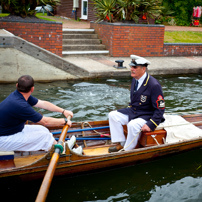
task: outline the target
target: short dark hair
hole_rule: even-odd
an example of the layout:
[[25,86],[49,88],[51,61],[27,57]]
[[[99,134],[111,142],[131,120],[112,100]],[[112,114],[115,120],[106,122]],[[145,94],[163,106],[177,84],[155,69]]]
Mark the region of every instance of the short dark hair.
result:
[[17,90],[20,92],[28,93],[34,85],[34,79],[29,75],[25,75],[21,76],[18,80],[17,85]]

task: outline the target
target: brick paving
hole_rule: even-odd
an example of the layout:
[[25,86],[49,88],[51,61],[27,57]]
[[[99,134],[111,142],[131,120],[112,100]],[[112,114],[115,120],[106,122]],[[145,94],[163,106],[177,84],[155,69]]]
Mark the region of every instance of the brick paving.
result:
[[63,24],[63,28],[70,29],[89,29],[90,27],[90,22],[84,21],[77,21],[73,19],[61,17],[59,16],[50,17],[52,16],[45,16],[45,18],[48,18],[58,22],[62,22]]
[[187,26],[165,26],[165,31],[191,31],[196,32],[197,31],[202,32],[202,27]]

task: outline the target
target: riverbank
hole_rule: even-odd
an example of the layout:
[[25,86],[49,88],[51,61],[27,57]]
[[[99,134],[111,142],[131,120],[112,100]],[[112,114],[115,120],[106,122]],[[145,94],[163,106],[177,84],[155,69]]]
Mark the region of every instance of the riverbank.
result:
[[[88,72],[90,76],[96,77],[129,76],[130,74],[130,69],[128,64],[130,63],[130,57],[118,57],[120,58],[105,56],[92,56],[85,55],[87,56],[69,56],[64,59],[81,68]],[[200,74],[202,71],[202,57],[184,57],[145,57],[152,63],[149,67],[149,72],[151,75],[184,74]],[[90,22],[82,21],[76,21],[72,19],[64,18],[58,16],[53,19],[55,19],[63,23],[63,28],[74,29],[86,29],[90,28]],[[202,27],[196,27],[174,26],[165,26],[165,31],[195,31],[202,32]],[[116,60],[120,60],[118,59],[124,60],[123,66],[127,68],[120,69],[116,69],[113,65],[117,66]],[[48,18],[52,18],[54,17],[50,17]]]
[[[98,77],[96,78],[103,77],[121,77],[130,76],[130,68],[128,64],[129,64],[131,60],[130,57],[117,58],[113,57],[105,56],[87,56],[83,57],[70,57],[66,58],[66,60],[86,71],[88,72],[90,77]],[[200,57],[144,57],[147,59],[152,63],[148,67],[148,72],[152,75],[164,75],[187,74],[201,74],[202,70],[202,56]],[[122,66],[126,68],[119,69],[114,67],[115,65],[117,68],[117,64],[115,61],[120,59],[125,61],[124,62]]]
[[[0,37],[3,41],[2,46],[0,49],[1,73],[0,82],[15,82],[20,75],[25,74],[30,74],[38,81],[44,82],[58,80],[78,80],[98,78],[130,77],[130,71],[129,64],[131,60],[130,57],[113,57],[97,55],[75,56],[68,56],[64,58],[58,56],[37,46],[11,34],[1,30]],[[148,68],[150,75],[164,75],[187,74],[201,74],[202,70],[202,56],[198,57],[146,57],[151,63]],[[116,60],[120,60],[124,60],[123,65],[124,68],[117,68]]]
[[[67,56],[62,58],[42,48],[4,31],[0,31],[0,37],[2,42],[0,49],[1,73],[0,82],[15,82],[19,76],[23,74],[32,74],[36,81],[70,80],[76,80],[96,78],[130,77],[130,71],[129,64],[131,60],[130,57],[112,57],[100,55]],[[187,74],[201,74],[202,70],[202,56],[192,57],[185,57],[182,56],[178,57],[146,57],[151,63],[148,68],[151,75],[164,75]],[[78,22],[73,20],[63,19],[63,28],[81,29],[90,27],[90,22]],[[124,60],[123,67],[125,68],[116,68],[117,64],[115,60]],[[186,29],[191,28],[193,27],[187,27]],[[200,27],[194,27],[200,29]],[[40,72],[38,68],[38,67],[40,67]]]

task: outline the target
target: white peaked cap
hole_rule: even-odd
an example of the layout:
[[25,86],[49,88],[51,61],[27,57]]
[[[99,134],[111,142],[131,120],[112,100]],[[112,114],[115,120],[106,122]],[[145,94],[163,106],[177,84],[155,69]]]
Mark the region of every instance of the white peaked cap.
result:
[[[147,65],[151,64],[151,62],[142,57],[136,55],[132,55],[130,56],[132,60],[132,62],[128,65],[133,66],[140,65],[149,64]],[[133,63],[134,59],[135,61],[136,64]]]

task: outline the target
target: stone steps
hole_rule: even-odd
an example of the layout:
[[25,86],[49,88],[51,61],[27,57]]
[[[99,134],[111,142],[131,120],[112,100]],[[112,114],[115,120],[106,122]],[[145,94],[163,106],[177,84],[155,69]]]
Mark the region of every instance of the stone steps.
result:
[[73,56],[80,55],[78,56],[85,55],[108,55],[109,53],[108,49],[107,51],[105,45],[101,44],[101,41],[95,33],[93,29],[63,29],[63,53],[62,51],[63,57],[70,56],[75,55]]
[[100,44],[100,40],[98,39],[63,39],[63,45],[69,45],[73,44],[71,45],[84,44],[88,44],[86,45],[91,44],[93,45],[94,44],[99,45]]
[[94,50],[105,50],[105,45],[99,44],[78,44],[80,45],[76,44],[77,45],[73,44],[75,45],[69,44],[71,45],[63,45],[63,51],[74,51],[79,50],[77,51],[82,51],[87,50],[85,51]]
[[96,51],[63,51],[63,58],[65,58],[69,56],[79,56],[94,55],[108,55],[109,53],[109,51],[107,50],[98,50]]
[[87,33],[79,34],[70,34],[66,33],[64,34],[63,32],[63,40],[66,39],[98,39],[98,35],[96,34],[85,34]]

